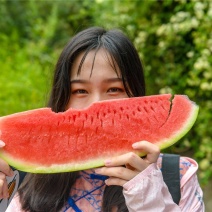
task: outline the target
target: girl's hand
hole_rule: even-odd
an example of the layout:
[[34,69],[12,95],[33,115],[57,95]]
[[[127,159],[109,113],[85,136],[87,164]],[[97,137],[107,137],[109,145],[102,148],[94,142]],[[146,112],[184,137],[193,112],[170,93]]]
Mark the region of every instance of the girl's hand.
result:
[[[0,157],[0,199],[4,198],[8,198],[9,197],[7,181],[6,180],[6,176],[13,176],[13,172],[9,165],[3,160]],[[6,144],[2,141],[0,141],[0,148],[2,148]]]
[[160,148],[155,145],[149,142],[145,141],[141,141],[133,144],[132,147],[136,150],[144,152],[146,152],[146,154],[145,158],[142,158],[135,154],[136,153],[131,152],[115,157],[112,158],[105,161],[105,167],[95,169],[95,172],[99,174],[109,176],[109,178],[104,182],[108,185],[117,185],[122,186],[127,182],[133,178],[145,169],[151,164],[156,162],[158,158],[160,153]]

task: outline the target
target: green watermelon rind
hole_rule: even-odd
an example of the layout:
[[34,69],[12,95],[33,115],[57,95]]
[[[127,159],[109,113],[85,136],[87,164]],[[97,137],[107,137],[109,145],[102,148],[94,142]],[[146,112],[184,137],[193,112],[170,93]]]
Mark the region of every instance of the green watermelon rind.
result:
[[75,171],[84,170],[97,167],[100,167],[104,165],[104,160],[107,158],[101,158],[95,159],[95,158],[91,160],[81,161],[81,163],[75,163],[57,164],[53,164],[50,166],[40,166],[39,164],[35,164],[27,163],[19,159],[11,157],[9,154],[3,153],[1,152],[0,154],[2,159],[3,159],[8,162],[11,166],[21,171],[33,173],[54,173]]
[[[34,173],[51,173],[66,172],[83,170],[104,166],[104,160],[108,157],[97,158],[99,159],[96,158],[89,160],[82,161],[79,163],[53,164],[50,166],[40,166],[39,164],[35,164],[27,163],[21,160],[19,160],[4,152],[0,151],[1,158],[8,162],[10,165],[22,171]],[[191,109],[189,117],[187,120],[178,131],[172,137],[172,138],[167,139],[163,139],[163,140],[156,143],[156,144],[161,150],[171,146],[172,145],[182,138],[192,127],[197,118],[198,112],[199,112],[199,108],[194,102]],[[117,152],[113,155],[112,151],[111,153],[111,157],[117,155],[123,154],[123,152],[121,153]],[[133,151],[135,152],[140,156],[144,156],[144,153],[138,153],[137,151]]]
[[161,150],[169,147],[174,144],[178,141],[185,135],[188,133],[188,132],[193,126],[197,118],[199,111],[199,106],[194,103],[193,102],[192,108],[190,112],[189,118],[187,120],[178,131],[179,132],[175,132],[175,136],[172,137],[174,138],[169,139],[165,139],[155,144],[161,149]]

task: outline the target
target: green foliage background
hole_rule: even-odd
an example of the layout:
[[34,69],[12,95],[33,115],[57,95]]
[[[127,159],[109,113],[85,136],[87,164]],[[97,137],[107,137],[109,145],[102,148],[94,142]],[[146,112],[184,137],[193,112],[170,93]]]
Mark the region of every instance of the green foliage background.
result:
[[65,43],[77,32],[90,26],[103,26],[107,28],[120,28],[132,39],[138,50],[145,67],[148,95],[162,93],[186,94],[201,107],[197,122],[190,132],[179,142],[168,150],[170,151],[194,157],[200,164],[200,179],[202,184],[207,183],[212,174],[212,147],[211,143],[212,133],[210,126],[212,126],[212,54],[212,1],[191,1],[181,0],[175,1],[115,0],[99,0],[65,1],[61,0],[53,1],[37,1],[33,0],[23,1],[1,0],[0,6],[0,116],[26,110],[45,106],[51,81],[51,76],[58,56]]

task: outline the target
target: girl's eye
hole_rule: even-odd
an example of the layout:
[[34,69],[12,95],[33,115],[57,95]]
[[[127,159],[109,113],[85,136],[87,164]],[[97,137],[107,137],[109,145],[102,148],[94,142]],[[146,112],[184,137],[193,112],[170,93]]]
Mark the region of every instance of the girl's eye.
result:
[[72,90],[72,94],[87,94],[88,92],[86,90],[82,89],[78,89],[73,91]]
[[124,92],[124,90],[123,89],[114,87],[115,88],[112,88],[108,89],[108,92]]

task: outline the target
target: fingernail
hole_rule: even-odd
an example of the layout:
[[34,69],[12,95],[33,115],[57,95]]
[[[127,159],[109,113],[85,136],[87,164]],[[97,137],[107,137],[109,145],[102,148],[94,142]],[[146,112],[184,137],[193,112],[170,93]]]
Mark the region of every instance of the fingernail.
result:
[[0,142],[0,148],[5,146],[5,144],[1,139]]
[[132,146],[133,148],[137,148],[138,147],[138,143],[133,143]]
[[106,159],[108,160],[105,160],[104,164],[105,162],[105,165],[110,165],[111,164],[111,160],[110,159]]

